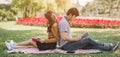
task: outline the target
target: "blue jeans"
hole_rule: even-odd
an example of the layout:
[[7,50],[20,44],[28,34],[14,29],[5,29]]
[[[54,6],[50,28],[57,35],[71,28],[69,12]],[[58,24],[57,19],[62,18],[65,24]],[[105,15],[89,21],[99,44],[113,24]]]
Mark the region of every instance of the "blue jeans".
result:
[[85,38],[79,41],[73,42],[69,42],[64,45],[63,45],[62,49],[65,50],[71,50],[84,49],[97,49],[106,51],[110,51],[110,47],[109,46],[105,46],[105,45],[97,42],[88,37],[89,38]]

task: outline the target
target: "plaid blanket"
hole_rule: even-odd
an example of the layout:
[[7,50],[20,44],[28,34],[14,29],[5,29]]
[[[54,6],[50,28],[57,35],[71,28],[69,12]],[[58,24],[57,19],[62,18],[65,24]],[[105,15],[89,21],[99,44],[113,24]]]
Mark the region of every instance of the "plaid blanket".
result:
[[[31,54],[47,54],[60,53],[64,54],[71,53],[73,52],[71,52],[59,49],[49,50],[40,51],[36,48],[18,48],[20,49],[7,50],[8,55],[10,53],[18,53]],[[85,50],[79,49],[80,50],[76,50],[72,53],[75,54],[86,54],[97,53],[101,53],[102,51],[94,49]]]

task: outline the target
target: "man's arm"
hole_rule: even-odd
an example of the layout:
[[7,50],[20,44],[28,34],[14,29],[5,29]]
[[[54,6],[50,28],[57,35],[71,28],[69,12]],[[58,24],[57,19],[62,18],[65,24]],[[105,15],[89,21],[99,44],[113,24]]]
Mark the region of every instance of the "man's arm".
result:
[[66,32],[61,32],[61,38],[65,41],[71,42],[76,41],[78,41],[82,39],[80,36],[75,38],[70,38],[68,37]]

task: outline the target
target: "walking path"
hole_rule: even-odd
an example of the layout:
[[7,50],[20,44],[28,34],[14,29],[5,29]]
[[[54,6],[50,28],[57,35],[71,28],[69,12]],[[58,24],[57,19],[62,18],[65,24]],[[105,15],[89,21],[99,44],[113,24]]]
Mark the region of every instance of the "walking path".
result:
[[8,30],[37,30],[46,29],[45,27],[41,27],[37,26],[39,27],[35,26],[31,26],[19,25],[14,22],[16,21],[10,21],[8,22],[0,22],[0,28]]

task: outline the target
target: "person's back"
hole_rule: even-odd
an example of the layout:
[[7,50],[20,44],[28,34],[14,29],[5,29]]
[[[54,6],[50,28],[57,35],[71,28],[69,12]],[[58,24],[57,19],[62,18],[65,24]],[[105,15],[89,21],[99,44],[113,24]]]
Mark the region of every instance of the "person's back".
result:
[[[63,31],[67,32],[67,36],[72,37],[70,31],[70,26],[68,22],[65,18],[65,15],[59,23],[59,35],[61,32],[65,32]],[[61,37],[60,35],[59,39],[60,37],[59,44],[61,46],[62,46],[68,42],[66,41],[64,41]]]
[[51,43],[56,42],[57,43],[59,38],[58,29],[58,23],[57,22],[53,23],[53,24],[51,28],[51,32],[48,32],[48,39],[45,40],[45,43]]

